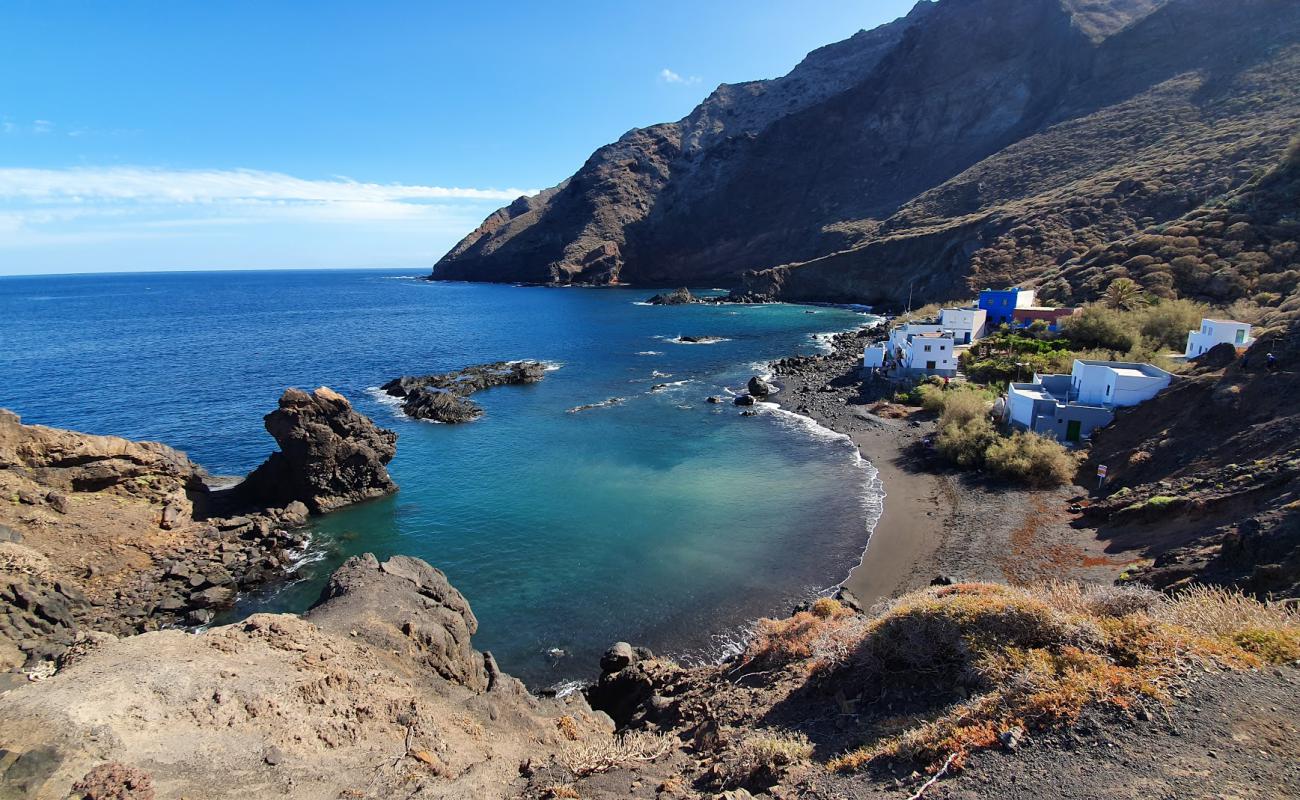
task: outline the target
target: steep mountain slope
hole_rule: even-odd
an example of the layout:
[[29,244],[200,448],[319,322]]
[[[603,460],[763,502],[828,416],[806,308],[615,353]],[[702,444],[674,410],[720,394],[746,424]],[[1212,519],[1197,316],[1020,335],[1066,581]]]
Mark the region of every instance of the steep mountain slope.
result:
[[1102,244],[1174,218],[1240,185],[1279,157],[1300,116],[1300,6],[1280,0],[1252,0],[1228,5],[1202,0],[945,0],[921,4],[906,18],[815,52],[784,79],[720,88],[685,120],[632,132],[595,154],[575,176],[558,187],[500,210],[438,263],[433,278],[601,283],[732,282],[753,296],[895,301],[913,289],[917,297],[956,296],[985,281],[1053,281],[1060,266]]

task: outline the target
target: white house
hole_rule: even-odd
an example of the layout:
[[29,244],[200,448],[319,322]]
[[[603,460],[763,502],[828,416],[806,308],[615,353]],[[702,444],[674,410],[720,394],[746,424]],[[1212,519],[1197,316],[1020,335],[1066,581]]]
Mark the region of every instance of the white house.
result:
[[987,310],[975,307],[941,309],[939,326],[943,329],[952,333],[956,344],[969,344],[985,336],[987,329]]
[[903,349],[903,357],[899,360],[902,367],[910,372],[949,376],[956,375],[957,362],[953,337],[945,332],[916,333],[909,338],[908,346]]
[[1152,398],[1160,391],[1168,387],[1172,379],[1171,374],[1152,365],[1128,362],[1074,360],[1071,376],[1071,396],[1078,403],[1106,406],[1129,406],[1138,404]]
[[1228,320],[1207,319],[1202,320],[1200,329],[1189,332],[1185,353],[1185,357],[1190,359],[1200,356],[1218,344],[1229,343],[1239,348],[1248,347],[1253,343],[1250,324]]
[[912,337],[923,334],[942,333],[944,329],[942,325],[935,323],[921,323],[912,322],[897,326],[890,331],[889,344],[889,350],[896,358],[901,351],[906,349]]
[[1009,386],[1007,401],[1009,422],[1013,426],[1072,442],[1087,438],[1092,431],[1109,423],[1113,418],[1113,408],[1136,405],[1153,397],[1170,384],[1172,375],[1149,364],[1138,363],[1076,360],[1070,375],[1035,375],[1032,383],[1014,383]]
[[[891,329],[885,357],[891,358],[897,366],[907,374],[931,374],[951,377],[956,374],[957,366],[954,337],[941,323],[908,323]],[[864,365],[867,356],[864,352]]]

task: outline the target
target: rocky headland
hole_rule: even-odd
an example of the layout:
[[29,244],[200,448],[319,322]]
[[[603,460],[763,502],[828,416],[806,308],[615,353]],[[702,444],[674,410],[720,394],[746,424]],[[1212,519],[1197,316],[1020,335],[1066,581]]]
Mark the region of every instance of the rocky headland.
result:
[[511,385],[526,385],[540,382],[545,376],[547,368],[544,363],[533,361],[510,361],[471,366],[451,372],[418,376],[402,376],[383,385],[380,389],[390,396],[402,399],[402,410],[409,417],[453,424],[473,421],[483,415],[482,408],[469,399],[470,395],[489,388]]
[[93,635],[125,635],[161,627],[206,625],[241,592],[283,577],[309,541],[303,526],[310,515],[397,490],[383,466],[392,458],[395,434],[376,427],[338,394],[323,387],[310,394],[293,388],[285,392],[277,410],[266,416],[266,426],[281,448],[239,485],[225,490],[209,489],[206,472],[180,452],[164,445],[23,424],[17,415],[0,409],[0,536],[0,682],[53,670],[58,659]]

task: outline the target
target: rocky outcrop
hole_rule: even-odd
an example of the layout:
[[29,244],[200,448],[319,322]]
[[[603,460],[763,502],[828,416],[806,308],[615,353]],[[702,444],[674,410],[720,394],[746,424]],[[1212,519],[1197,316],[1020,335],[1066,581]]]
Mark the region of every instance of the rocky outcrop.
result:
[[47,490],[39,500],[57,509],[66,506],[68,493],[108,492],[120,496],[161,503],[187,504],[206,494],[205,471],[179,451],[156,442],[138,442],[111,436],[99,436],[37,425],[24,425],[18,415],[0,408],[0,470],[24,476]]
[[10,690],[0,705],[0,796],[63,800],[75,786],[118,791],[101,797],[143,797],[146,788],[163,797],[350,797],[499,798],[518,794],[524,764],[549,762],[587,741],[609,741],[612,723],[589,708],[579,693],[564,699],[537,699],[520,690],[516,681],[484,666],[492,661],[469,646],[475,622],[467,602],[438,571],[419,560],[399,557],[382,563],[368,554],[351,560],[334,575],[317,606],[305,616],[261,614],[195,635],[173,630],[97,640],[76,652],[54,676]]
[[672,291],[654,295],[647,302],[651,305],[685,305],[705,302],[696,297],[687,288],[683,287]]
[[[1214,209],[1217,200],[1274,163],[1300,122],[1300,10],[1292,3],[1258,0],[1227,4],[1212,0],[944,0],[919,4],[906,18],[818,50],[781,79],[721,86],[683,120],[632,131],[597,152],[564,184],[498,212],[436,263],[433,279],[658,285],[728,285],[748,299],[827,300],[899,305],[908,299],[957,299],[984,285],[1036,284],[1045,294],[1074,302],[1096,295],[1096,246],[1147,230],[1153,234],[1194,209]],[[1188,276],[1187,284],[1250,297],[1215,281],[1215,267]]]
[[467,601],[448,581],[443,573],[418,559],[398,555],[381,563],[371,554],[350,558],[331,577],[320,598],[307,617],[323,630],[359,638],[383,653],[396,653],[445,678],[475,691],[485,691],[489,685],[484,656],[472,648],[470,639],[479,627]]
[[388,382],[381,387],[389,396],[403,398],[402,410],[409,417],[453,424],[472,421],[483,414],[482,408],[466,398],[478,391],[499,386],[534,384],[546,377],[546,364],[534,361],[510,361],[478,365],[446,373],[417,376],[404,376]]
[[210,491],[204,481],[206,473],[183,454],[164,445],[23,424],[16,415],[0,409],[0,494],[16,501],[0,504],[0,684],[20,673],[44,671],[85,636],[100,632],[122,635],[169,626],[205,626],[245,592],[283,576],[299,559],[310,537],[303,527],[311,513],[394,489],[382,465],[392,458],[394,435],[378,429],[329,389],[310,395],[291,389],[266,424],[285,448],[234,490]]
[[394,493],[398,489],[385,468],[396,453],[396,433],[375,426],[370,419],[354,410],[346,398],[326,387],[321,387],[309,394],[299,389],[287,389],[280,398],[278,409],[265,416],[265,426],[280,448],[235,488],[233,495],[243,504],[254,507],[281,507],[294,502],[303,503],[314,514],[324,513],[345,505]]

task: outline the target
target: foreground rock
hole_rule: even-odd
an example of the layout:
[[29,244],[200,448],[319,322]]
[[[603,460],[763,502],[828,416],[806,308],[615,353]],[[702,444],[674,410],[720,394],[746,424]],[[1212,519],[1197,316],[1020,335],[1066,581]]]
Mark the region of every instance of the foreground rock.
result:
[[355,411],[347,399],[327,387],[320,387],[310,394],[298,389],[287,389],[280,399],[278,409],[265,416],[266,428],[280,446],[280,451],[273,454],[235,489],[235,495],[248,505],[278,507],[300,501],[313,513],[323,513],[349,504],[390,494],[398,490],[385,469],[396,453],[396,433],[378,427],[367,417]]
[[164,445],[23,424],[18,416],[0,409],[0,495],[14,500],[0,505],[0,685],[50,670],[57,660],[99,634],[124,635],[171,625],[204,626],[245,592],[281,577],[296,564],[310,537],[303,527],[310,514],[395,489],[382,465],[392,458],[394,437],[351,409],[346,400],[326,388],[311,395],[291,389],[266,424],[285,448],[234,490],[209,491],[204,470],[179,452]]
[[681,305],[701,303],[705,301],[696,297],[687,288],[683,287],[667,293],[657,294],[650,298],[647,302],[651,305]]
[[[0,706],[0,796],[63,799],[76,783],[113,788],[151,786],[159,797],[242,798],[279,796],[299,798],[350,797],[497,798],[516,795],[524,784],[520,764],[556,759],[577,741],[608,740],[612,725],[575,694],[566,700],[540,700],[525,693],[518,682],[496,671],[489,656],[472,649],[468,638],[477,625],[467,602],[438,571],[418,560],[398,557],[382,563],[368,555],[351,559],[334,575],[319,604],[304,616],[262,614],[196,636],[173,630],[102,641],[76,656],[52,678],[8,692]],[[146,797],[121,791],[97,797]]]
[[546,373],[546,365],[535,361],[512,361],[478,365],[446,373],[417,376],[404,376],[388,382],[381,387],[389,396],[403,398],[402,410],[409,417],[452,424],[472,421],[483,414],[482,408],[466,398],[475,392],[499,386],[533,384],[542,380]]

